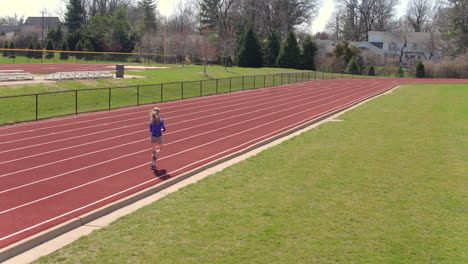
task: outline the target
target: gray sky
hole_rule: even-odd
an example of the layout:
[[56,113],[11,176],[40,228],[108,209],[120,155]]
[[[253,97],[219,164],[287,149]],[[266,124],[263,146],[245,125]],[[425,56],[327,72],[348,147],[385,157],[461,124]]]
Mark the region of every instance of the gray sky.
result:
[[[69,1],[63,0],[15,0],[11,1],[7,0],[2,0],[0,11],[0,16],[13,16],[15,13],[19,16],[41,16],[41,11],[47,10],[48,14],[53,15],[60,14],[60,9],[64,10],[65,3]],[[322,7],[316,20],[312,24],[312,32],[315,33],[323,30],[333,10],[334,4],[334,0],[322,0],[323,2]],[[171,15],[175,0],[157,0],[159,12],[164,15]],[[399,12],[400,12],[406,4],[406,0],[401,0],[402,4],[396,7]]]

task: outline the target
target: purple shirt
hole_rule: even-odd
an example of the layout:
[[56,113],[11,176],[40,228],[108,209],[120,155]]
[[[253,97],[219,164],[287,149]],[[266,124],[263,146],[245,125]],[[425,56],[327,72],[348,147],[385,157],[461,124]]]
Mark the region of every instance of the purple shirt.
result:
[[166,131],[165,125],[164,124],[164,120],[161,118],[159,118],[160,123],[158,124],[153,122],[151,118],[150,120],[149,127],[149,131],[150,131],[152,136],[161,136],[162,134],[162,132]]

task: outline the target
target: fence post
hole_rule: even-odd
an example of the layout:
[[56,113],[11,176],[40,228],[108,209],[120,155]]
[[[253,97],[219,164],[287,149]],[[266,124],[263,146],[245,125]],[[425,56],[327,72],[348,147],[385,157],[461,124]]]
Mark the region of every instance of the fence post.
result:
[[202,80],[200,80],[200,96],[202,96]]
[[244,76],[242,76],[242,92],[244,89]]
[[79,114],[78,113],[78,90],[75,90],[75,115]]
[[36,97],[35,95],[36,99],[36,106],[35,104],[36,108],[36,122],[38,119],[38,96],[39,96],[36,92]]
[[111,88],[109,88],[108,91],[108,108],[110,111],[111,107]]
[[232,77],[230,77],[229,80],[230,80],[229,85],[229,91],[231,94],[232,90]]
[[184,99],[184,82],[181,82],[181,99]]
[[264,89],[266,86],[266,75],[264,75]]
[[253,88],[254,90],[256,87],[256,77],[254,74]]
[[163,102],[163,84],[161,84],[161,92],[160,90],[161,94],[161,102]]
[[218,79],[216,79],[216,94],[220,93],[218,91]]
[[139,98],[140,96],[139,97],[140,92],[139,86],[137,86],[137,106],[141,105],[140,104],[140,102]]

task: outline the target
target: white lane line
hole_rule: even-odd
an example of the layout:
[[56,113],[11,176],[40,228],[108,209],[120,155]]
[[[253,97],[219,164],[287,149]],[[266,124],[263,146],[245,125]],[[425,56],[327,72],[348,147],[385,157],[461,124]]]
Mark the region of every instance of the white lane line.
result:
[[[21,186],[19,186],[0,192],[0,194],[17,189],[35,184],[41,182],[52,179],[64,176],[68,174],[72,173],[92,167],[104,164],[122,158],[126,157],[143,152],[143,151],[147,151],[148,147],[147,149],[139,151],[112,159],[110,160],[94,164],[72,171],[64,173],[47,178],[42,179],[38,181],[29,183]],[[278,113],[271,113],[262,116],[258,116],[258,117],[233,124],[228,126],[226,126],[199,134],[188,137],[168,143],[167,145],[172,144],[187,140],[192,138],[207,134],[234,126],[236,126],[241,123],[247,123],[253,120],[262,118],[266,116],[272,115]],[[261,125],[253,128],[258,128],[284,119],[310,110],[316,108],[333,103],[337,101],[349,97],[357,95],[353,94],[348,96],[335,100],[331,102],[314,107],[300,112],[296,112],[296,113]],[[220,140],[214,140],[191,149],[199,148],[205,145],[210,144]],[[300,106],[295,106],[282,111],[287,111],[296,108]],[[175,154],[174,155],[178,155],[187,151],[182,151]],[[246,131],[253,130],[251,129],[247,129],[239,133],[243,133]],[[365,92],[367,90],[357,93],[358,94]],[[172,155],[169,155],[166,158],[174,156]],[[228,137],[224,137],[220,139],[224,139]],[[315,103],[312,102],[308,104]]]
[[[201,97],[190,98],[179,101],[170,102],[166,102],[152,103],[155,104],[164,104],[166,109],[177,108],[179,104],[184,103],[184,105],[190,105],[191,101],[201,101],[199,102],[194,102],[193,105],[197,105],[205,101],[212,103],[218,101],[222,101],[225,96],[232,95],[231,99],[232,98],[236,98],[249,97],[249,93],[257,92],[257,94],[266,93],[265,89],[270,90],[268,91],[280,89],[285,90],[287,89],[286,85],[281,86],[269,87],[260,89],[245,90],[240,93],[222,94],[216,95],[217,98],[209,100],[205,96]],[[95,113],[95,115],[105,115],[104,117],[100,117],[95,119],[88,119],[81,121],[77,121],[65,124],[58,125],[39,128],[34,128],[34,127],[29,130],[25,130],[7,134],[0,135],[0,137],[10,135],[16,134],[20,134],[26,132],[36,132],[40,130],[49,129],[53,128],[73,125],[96,121],[106,119],[110,117],[121,117],[136,114],[140,114],[144,112],[139,109],[136,111],[131,111],[133,112],[117,115],[112,115],[107,111]],[[47,121],[49,122],[54,122],[63,121],[65,118],[61,119],[57,119]],[[117,109],[112,111],[114,113],[118,111],[125,111],[129,109]],[[3,127],[4,129],[11,128],[15,128],[21,125],[17,125],[15,126]],[[37,125],[37,123],[30,124],[29,123],[21,126],[33,125]],[[92,114],[88,114],[88,118],[89,116]],[[136,108],[140,107],[133,107]]]
[[[64,148],[54,150],[40,153],[11,160],[3,161],[5,162],[0,162],[0,165],[29,158],[60,151],[78,147],[93,144],[104,141],[110,140],[114,140],[117,138],[137,133],[140,133],[147,130],[140,130],[132,132],[113,137],[108,137],[103,139],[72,146]],[[233,111],[231,110],[223,112],[217,112],[216,114],[208,115],[204,115],[203,118],[208,118],[219,115],[224,115]],[[279,101],[284,101],[284,98],[273,101],[268,101],[265,103],[255,105],[258,106],[268,104]],[[186,122],[190,122],[193,120],[185,120],[171,125],[178,125]],[[212,123],[224,120],[225,119],[219,119],[215,121],[207,123],[204,123],[204,125],[212,124]],[[248,106],[241,108],[237,108],[238,111],[244,109],[253,107],[249,104]],[[186,130],[191,128],[179,130],[177,132]],[[0,176],[0,178],[7,175],[5,174]],[[290,98],[295,98],[299,96],[294,96]],[[198,125],[194,127],[198,127],[202,125]],[[304,95],[302,92],[300,96]],[[140,126],[143,124],[136,124]],[[196,112],[191,114],[197,114]],[[172,132],[166,133],[171,134]],[[262,110],[257,110],[256,112]],[[252,112],[248,112],[247,114]],[[13,150],[8,150],[11,151]]]
[[[128,145],[136,143],[146,139],[142,139],[136,141],[100,150],[76,156],[61,160],[46,164],[41,165],[23,170],[0,175],[0,178],[15,174],[29,170],[35,169],[49,165],[72,159],[76,157],[80,157],[112,149],[119,147]],[[166,133],[169,134],[178,133],[187,130],[212,124],[217,122],[221,122],[229,119],[236,118],[243,115],[248,115],[253,113],[267,110],[272,108],[276,108],[283,105],[288,105],[292,103],[292,102],[287,102],[287,103],[276,105],[258,110],[249,112],[244,114],[222,119],[218,119],[211,122],[204,123],[200,125],[190,127],[174,132]],[[27,186],[50,179],[56,178],[56,176],[46,178],[33,182],[10,189],[5,190],[0,192],[0,194],[9,191],[22,187]],[[264,116],[260,116],[253,119],[249,119],[232,125],[223,127],[219,129],[208,131],[211,132],[227,128],[235,125],[241,123],[248,122],[262,117]],[[334,95],[310,102],[304,105],[308,105],[314,103],[336,96],[336,89]],[[307,100],[320,95],[315,95],[308,98],[304,98],[301,96],[302,99],[294,101],[293,102],[297,102]],[[200,135],[195,135],[184,139],[188,139]],[[346,90],[346,94],[350,91],[345,88],[341,90]],[[289,109],[300,107],[296,106]],[[343,94],[345,93],[341,93],[337,95]],[[288,109],[286,109],[283,111],[287,111]],[[167,144],[173,144],[173,142]],[[272,114],[267,114],[267,116]],[[281,100],[284,101],[284,98]]]
[[[243,105],[249,105],[245,108],[252,107],[252,102],[268,101],[265,104],[271,103],[271,98],[276,98],[276,97],[285,98],[281,96],[275,96],[275,97],[267,98],[262,100],[254,101],[243,101],[243,102],[228,106],[223,105],[223,106],[216,108],[207,108],[207,110],[204,110],[187,114],[165,118],[166,120],[184,117],[185,116],[190,116],[196,114],[201,114],[205,112],[212,112],[215,110],[223,109],[223,108],[236,106]],[[53,141],[48,141],[43,143],[32,145],[11,149],[3,151],[0,151],[0,154],[19,150],[34,147],[55,143],[72,139],[74,139],[108,132],[108,130],[101,130],[101,131],[90,133],[72,137],[65,138]],[[134,126],[139,126],[143,123],[138,123],[124,126],[113,129],[115,130],[122,129]],[[178,124],[185,122],[189,122],[192,120],[187,120],[177,123]],[[298,92],[293,94],[298,94],[303,95],[304,93]],[[19,139],[22,140],[29,140],[30,138]],[[315,93],[315,91],[307,93],[308,94]],[[219,111],[218,113],[213,115],[220,115]],[[136,119],[142,119],[140,116]],[[5,143],[10,143],[9,141]],[[113,138],[108,138],[111,139]]]
[[[245,99],[237,100],[232,100],[228,102],[222,102],[213,104],[209,104],[190,108],[185,107],[177,111],[168,112],[167,115],[168,117],[172,113],[182,111],[192,110],[200,108],[208,110],[204,110],[187,114],[180,115],[173,117],[168,118],[179,118],[184,116],[193,115],[194,113],[198,113],[209,112],[218,109],[227,108],[226,103],[234,103],[232,106],[235,106],[244,104],[248,104],[251,102],[255,102],[259,101],[256,98],[265,98],[262,96],[258,96],[256,97],[250,97],[247,99],[253,99],[250,101],[246,101]],[[116,128],[117,129],[121,129],[141,124],[143,121],[143,117],[139,116],[139,117],[111,122],[95,125],[73,129],[50,133],[32,137],[23,137],[19,139],[8,141],[0,142],[0,146],[2,144],[12,143],[20,141],[30,140],[36,138],[66,133],[71,134],[76,131],[90,128],[103,126],[110,125],[118,123],[127,122],[131,120],[140,120],[140,122]],[[108,131],[97,131],[99,132],[90,133],[82,135],[79,137],[90,135],[102,133]],[[281,95],[271,97],[269,98],[274,98],[281,97]],[[217,108],[212,108],[216,105],[222,105]],[[75,137],[66,138],[61,140],[77,138]],[[296,94],[300,94],[300,91],[293,93]],[[24,135],[24,132],[17,132],[20,133]],[[235,103],[240,101],[242,103]],[[260,101],[265,101],[266,99]],[[42,144],[47,144],[46,142]],[[37,146],[36,144],[32,146]],[[56,142],[51,141],[52,143]]]
[[[147,184],[156,180],[155,178],[152,179],[147,181],[131,187],[83,206],[60,215],[49,219],[32,226],[23,229],[11,234],[4,237],[0,238],[0,242],[1,241],[22,233],[50,222],[68,215],[83,209],[87,208],[96,204],[114,197],[139,187]],[[353,101],[345,104],[338,107],[335,107],[330,110],[328,110],[290,125],[286,126],[291,128],[308,122],[312,122],[314,119],[319,118],[323,115],[351,105],[364,99],[368,98],[390,88],[385,86],[382,90],[379,90],[372,94],[367,95]],[[231,151],[238,148],[243,145],[250,144],[250,142],[256,141],[262,138],[272,136],[285,131],[284,127],[277,130],[243,143],[232,148],[193,163],[189,164],[174,171],[173,173],[186,168],[194,165],[203,161],[211,159],[217,156],[221,153]],[[133,170],[148,165],[145,163],[126,170],[127,171]],[[167,176],[167,174],[159,176],[160,177]]]

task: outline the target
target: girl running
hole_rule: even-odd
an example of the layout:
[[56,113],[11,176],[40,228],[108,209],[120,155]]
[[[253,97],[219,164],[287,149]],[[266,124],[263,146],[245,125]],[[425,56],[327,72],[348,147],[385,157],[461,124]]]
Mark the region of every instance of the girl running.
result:
[[166,129],[164,124],[164,120],[159,116],[160,112],[160,108],[157,107],[152,110],[150,114],[151,116],[149,127],[150,133],[150,142],[151,140],[153,150],[152,155],[152,161],[151,168],[152,170],[156,170],[156,166],[157,154],[162,150],[163,144],[162,132],[165,132]]

